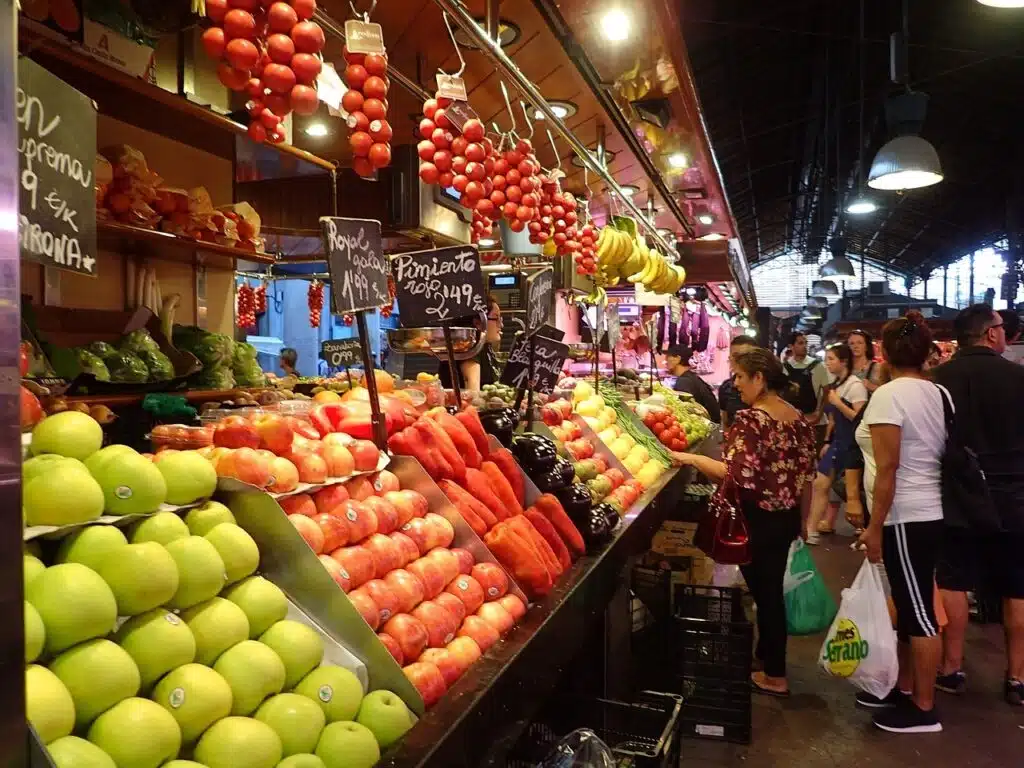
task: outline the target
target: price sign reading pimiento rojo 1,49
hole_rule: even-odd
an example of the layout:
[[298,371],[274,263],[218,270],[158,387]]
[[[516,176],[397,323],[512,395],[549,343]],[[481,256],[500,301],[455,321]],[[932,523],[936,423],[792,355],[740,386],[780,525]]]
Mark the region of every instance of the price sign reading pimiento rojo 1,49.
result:
[[321,358],[326,361],[329,366],[333,368],[349,367],[355,364],[361,364],[361,347],[358,339],[344,339],[340,340],[326,340],[321,343]]
[[391,302],[387,280],[387,258],[382,252],[381,229],[380,222],[375,220],[320,217],[320,224],[331,281],[331,295],[332,313],[337,315],[378,308]]
[[[531,337],[520,336],[513,346],[500,380],[502,384],[519,389],[531,389],[535,392],[546,394],[552,392],[561,375],[562,366],[569,351],[568,345],[537,334]],[[534,372],[533,381],[530,380],[530,344],[534,344]]]
[[421,327],[438,326],[455,319],[487,311],[479,253],[475,246],[458,246],[396,255],[391,258],[391,268],[395,283],[401,326],[406,327]]

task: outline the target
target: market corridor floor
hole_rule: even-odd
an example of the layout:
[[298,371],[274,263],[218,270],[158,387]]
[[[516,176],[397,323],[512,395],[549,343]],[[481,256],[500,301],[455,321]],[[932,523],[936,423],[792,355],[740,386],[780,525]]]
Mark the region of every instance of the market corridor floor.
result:
[[[823,636],[789,639],[789,678],[793,696],[788,701],[754,695],[753,714],[753,740],[749,747],[689,739],[683,740],[681,766],[765,768],[822,768],[835,766],[865,768],[904,768],[909,765],[954,766],[958,768],[1007,768],[1024,765],[1024,708],[1014,709],[1004,703],[1001,695],[1004,666],[1002,635],[999,625],[969,626],[967,654],[968,693],[958,698],[937,692],[937,702],[944,729],[940,734],[906,735],[887,734],[871,726],[871,713],[854,707],[854,687],[846,681],[826,677],[816,664]],[[847,549],[851,539],[831,536],[812,551],[816,562],[837,599],[841,588],[851,582],[864,556]]]

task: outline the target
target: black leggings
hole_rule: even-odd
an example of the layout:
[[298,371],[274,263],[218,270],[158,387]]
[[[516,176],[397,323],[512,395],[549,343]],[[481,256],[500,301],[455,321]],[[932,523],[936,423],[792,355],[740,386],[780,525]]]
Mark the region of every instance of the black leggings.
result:
[[750,532],[751,563],[740,568],[757,608],[758,637],[755,656],[763,662],[765,674],[771,677],[785,677],[787,630],[783,583],[789,548],[794,540],[800,535],[801,515],[799,508],[769,512],[746,504],[743,509]]

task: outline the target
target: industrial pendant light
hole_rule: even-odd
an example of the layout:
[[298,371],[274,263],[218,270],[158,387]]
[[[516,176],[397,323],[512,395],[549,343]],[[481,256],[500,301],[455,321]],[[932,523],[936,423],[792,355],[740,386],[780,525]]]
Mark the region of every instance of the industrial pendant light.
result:
[[854,277],[855,275],[853,264],[845,255],[846,247],[846,240],[842,237],[836,237],[831,240],[830,245],[830,250],[832,254],[832,258],[820,267],[819,274],[822,277]]
[[800,318],[806,321],[813,321],[822,320],[823,316],[818,308],[809,306],[807,306],[801,313]]
[[1024,8],[1024,0],[978,0],[979,3],[986,6],[998,8]]
[[846,213],[859,216],[869,214],[877,210],[877,206],[873,200],[864,193],[865,177],[864,149],[865,139],[864,134],[865,84],[864,65],[865,27],[864,0],[860,0],[860,35],[858,53],[860,90],[859,113],[858,171],[858,195],[846,206]]
[[831,280],[815,280],[812,284],[811,295],[821,297],[839,297],[839,292],[838,286]]
[[807,306],[821,309],[822,308],[827,308],[829,303],[827,298],[823,296],[816,296],[812,295],[807,297]]

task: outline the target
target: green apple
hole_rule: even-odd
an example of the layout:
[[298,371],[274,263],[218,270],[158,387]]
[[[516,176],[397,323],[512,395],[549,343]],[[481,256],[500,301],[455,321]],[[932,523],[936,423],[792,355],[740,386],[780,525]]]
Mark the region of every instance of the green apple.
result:
[[195,749],[195,758],[210,768],[274,768],[282,757],[282,744],[276,732],[268,725],[252,718],[232,716],[218,721],[203,734]]
[[348,669],[333,665],[323,665],[313,670],[301,680],[294,690],[295,693],[305,696],[317,702],[323,710],[328,722],[353,720],[357,715],[363,695],[363,688],[357,676]]
[[291,693],[282,693],[271,697],[261,704],[254,717],[272,727],[281,739],[284,755],[308,753],[315,749],[322,730],[326,724],[326,718],[316,703],[305,697]]
[[31,603],[25,601],[24,615],[25,633],[25,660],[27,664],[36,660],[42,652],[45,645],[45,628],[42,620],[38,612]]
[[89,415],[78,411],[68,410],[47,417],[37,424],[33,430],[30,450],[33,455],[50,453],[83,460],[100,450],[103,439],[103,432],[99,423]]
[[416,722],[415,716],[397,694],[386,690],[378,690],[368,693],[363,699],[356,720],[371,731],[382,748],[386,748],[400,739]]
[[275,768],[326,768],[324,763],[318,756],[311,754],[297,754],[284,758]]
[[76,531],[62,539],[56,557],[58,563],[75,562],[86,566],[98,572],[100,564],[107,558],[108,554],[128,544],[123,531],[112,525],[91,525]]
[[189,626],[176,615],[161,608],[157,608],[129,619],[115,633],[114,640],[126,650],[136,663],[140,673],[142,690],[147,690],[161,677],[171,670],[193,661],[196,651],[196,643]]
[[42,455],[31,457],[24,461],[22,465],[22,481],[23,485],[57,466],[63,462],[70,462],[72,465],[81,467],[85,466],[76,459],[72,459],[56,454],[42,454]]
[[152,541],[135,544],[129,544],[117,549],[106,557],[101,564],[98,572],[113,590],[118,608],[118,614],[122,616],[134,616],[165,604],[176,594],[179,583],[178,569],[174,559],[162,545]]
[[47,744],[47,751],[56,768],[117,768],[112,758],[101,749],[87,740],[74,736],[66,736]]
[[319,666],[323,658],[324,648],[322,639],[318,632],[309,626],[300,622],[289,620],[283,620],[276,623],[260,636],[260,641],[272,648],[281,658],[285,665],[286,671],[285,689],[291,689],[301,681],[310,671]]
[[155,702],[142,698],[128,698],[118,703],[97,718],[88,731],[88,739],[102,749],[113,758],[118,768],[155,768],[177,756],[181,745],[181,732],[173,716]]
[[117,617],[117,604],[111,589],[95,571],[79,563],[66,563],[50,567],[36,577],[27,587],[26,598],[37,609],[45,627],[47,652],[55,654],[78,643],[108,634],[113,628]]
[[181,613],[181,618],[189,625],[196,642],[196,652],[195,661],[210,667],[225,650],[249,638],[249,624],[245,613],[238,605],[224,598],[215,597],[187,609]]
[[22,490],[22,507],[25,524],[29,526],[44,525],[60,526],[91,521],[101,516],[104,508],[103,489],[80,462],[70,459],[56,464],[53,468],[24,484]]
[[138,693],[141,682],[139,670],[131,656],[121,647],[107,639],[96,639],[75,646],[58,655],[50,664],[50,669],[64,684],[74,700],[77,729],[83,729],[98,716],[119,702]]
[[214,669],[221,674],[231,687],[233,698],[231,713],[235,715],[248,715],[255,711],[261,702],[269,696],[279,692],[283,689],[285,678],[285,667],[279,656],[267,646],[252,640],[245,640],[222,653],[214,665]]
[[224,591],[223,596],[240,607],[245,613],[249,622],[249,638],[257,638],[273,624],[285,618],[288,610],[288,602],[283,592],[273,583],[260,576],[253,576],[229,587]]
[[202,537],[192,535],[171,542],[165,547],[177,564],[179,576],[178,588],[172,598],[167,602],[168,607],[182,609],[192,606],[216,596],[224,586],[227,580],[224,562],[214,545]]
[[136,453],[117,452],[107,456],[102,456],[108,448],[92,456],[87,464],[91,473],[103,490],[106,514],[118,515],[154,513],[167,498],[167,485],[159,469],[148,459]]
[[214,670],[197,663],[190,663],[173,670],[163,677],[154,688],[151,698],[170,712],[177,722],[181,730],[183,743],[193,743],[213,723],[230,714],[232,703],[232,691],[226,680]]
[[129,446],[122,444],[112,444],[94,453],[84,460],[85,465],[91,473],[102,466],[109,461],[119,456],[140,455],[137,451]]
[[324,729],[314,753],[323,760],[327,768],[371,768],[377,763],[381,756],[379,747],[373,734],[368,728],[355,722],[342,721],[330,723]]
[[217,550],[224,562],[229,584],[234,583],[254,573],[259,564],[259,551],[255,542],[249,534],[236,524],[230,523],[221,523],[208,532],[203,538],[210,542]]
[[217,501],[209,500],[199,506],[188,511],[185,517],[185,521],[192,535],[203,536],[220,523],[235,523],[236,521],[230,510],[223,504]]
[[34,579],[46,569],[46,567],[39,558],[33,555],[27,554],[23,556],[23,572],[24,584],[26,588]]
[[198,500],[212,495],[217,486],[217,475],[211,463],[195,451],[185,450],[156,456],[155,466],[163,476],[167,487],[167,502],[176,505],[190,504]]
[[73,700],[67,689],[57,676],[48,669],[38,665],[29,665],[26,669],[26,708],[27,718],[44,744],[71,734],[75,724],[75,712]]
[[196,762],[189,760],[174,760],[163,764],[162,768],[208,768],[208,767]]
[[153,541],[165,546],[175,540],[185,538],[190,535],[188,527],[180,517],[173,512],[166,511],[157,513],[134,524],[130,530],[130,538],[133,543],[140,543],[148,541]]

